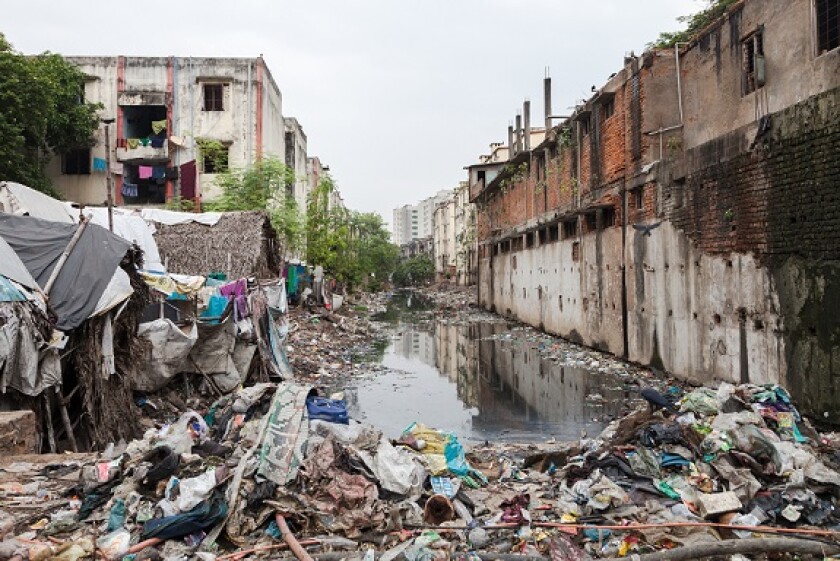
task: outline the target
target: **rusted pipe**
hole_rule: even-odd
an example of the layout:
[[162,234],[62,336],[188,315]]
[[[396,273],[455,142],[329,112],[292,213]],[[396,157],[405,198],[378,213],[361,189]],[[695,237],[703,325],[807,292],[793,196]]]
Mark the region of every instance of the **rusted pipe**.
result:
[[275,516],[276,522],[283,538],[286,543],[299,561],[313,561],[313,559],[291,532],[283,515],[278,512]]

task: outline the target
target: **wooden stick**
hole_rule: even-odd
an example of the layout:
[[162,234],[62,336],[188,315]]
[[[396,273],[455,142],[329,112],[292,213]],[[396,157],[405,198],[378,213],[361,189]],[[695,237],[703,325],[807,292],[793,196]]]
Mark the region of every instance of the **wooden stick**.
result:
[[[799,555],[812,555],[822,557],[837,554],[840,550],[840,546],[812,540],[791,538],[753,538],[749,539],[729,540],[714,542],[706,542],[698,545],[682,547],[633,557],[637,561],[687,561],[720,556],[725,557],[737,554],[750,555],[763,553],[788,552],[795,552]],[[604,560],[607,561],[618,561],[618,558]],[[629,557],[623,557],[621,561],[626,561]]]
[[749,531],[757,533],[786,534],[796,534],[829,537],[840,537],[840,531],[825,530],[806,528],[786,528],[767,526],[732,525],[723,523],[709,522],[676,522],[657,524],[606,525],[592,525],[543,522],[535,522],[531,525],[537,527],[575,530],[584,529],[630,531],[649,529],[662,529],[678,527],[702,527]]
[[49,295],[52,287],[70,254],[78,242],[88,223],[87,218],[81,216],[79,224],[77,229],[52,271],[44,288],[44,294]]
[[[217,556],[217,561],[223,561],[229,559],[238,559],[250,554],[265,551],[282,549],[286,549],[290,546],[286,543],[281,544],[277,544],[265,546],[259,546],[218,557]],[[312,539],[310,540],[303,540],[299,541],[300,546],[320,545],[320,540]]]
[[295,557],[300,561],[313,561],[313,559],[305,549],[301,545],[296,538],[291,532],[283,515],[279,512],[275,514],[275,519],[284,540],[288,545],[290,550],[294,553]]
[[65,429],[66,434],[70,443],[71,448],[73,452],[78,452],[78,446],[74,435],[72,426],[64,399],[58,387],[55,387],[56,395],[58,399],[60,415]]
[[55,436],[52,423],[51,405],[48,391],[44,391],[43,397],[47,429],[47,433],[49,448],[51,453],[56,453],[56,447]]

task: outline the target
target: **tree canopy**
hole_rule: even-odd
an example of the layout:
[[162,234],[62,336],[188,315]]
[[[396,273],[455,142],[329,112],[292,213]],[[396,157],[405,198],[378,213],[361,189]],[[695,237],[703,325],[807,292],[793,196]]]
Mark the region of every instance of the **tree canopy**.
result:
[[682,16],[677,18],[679,22],[686,25],[685,29],[681,31],[669,32],[662,32],[657,39],[650,45],[654,47],[663,48],[673,47],[678,43],[682,43],[690,41],[695,35],[720,17],[725,14],[728,8],[740,0],[707,0],[707,7],[692,15]]
[[84,102],[84,75],[59,55],[46,52],[35,56],[25,56],[15,50],[0,32],[0,127],[0,179],[20,182],[42,191],[53,192],[44,168],[53,155],[92,146],[94,134],[99,125],[97,112],[101,105]]
[[217,175],[215,180],[222,193],[219,199],[206,205],[209,210],[224,211],[237,211],[264,210],[268,212],[273,226],[279,234],[284,252],[283,258],[293,256],[302,251],[304,242],[304,217],[300,210],[294,197],[286,194],[286,186],[295,182],[295,173],[277,158],[269,157],[257,161],[252,165],[242,168],[231,168]]

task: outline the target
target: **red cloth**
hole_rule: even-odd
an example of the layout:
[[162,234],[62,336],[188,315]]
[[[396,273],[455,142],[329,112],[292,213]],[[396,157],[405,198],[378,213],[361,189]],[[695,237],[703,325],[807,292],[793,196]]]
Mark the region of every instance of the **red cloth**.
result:
[[194,160],[180,165],[180,195],[182,199],[194,199],[196,194],[196,162]]

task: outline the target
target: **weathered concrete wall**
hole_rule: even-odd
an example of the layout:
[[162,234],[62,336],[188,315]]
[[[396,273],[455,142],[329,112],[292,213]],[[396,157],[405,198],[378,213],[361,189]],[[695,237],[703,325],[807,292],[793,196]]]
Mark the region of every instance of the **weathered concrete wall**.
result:
[[[814,4],[809,0],[785,1],[748,1],[692,44],[681,58],[686,148],[693,148],[741,127],[750,126],[755,130],[757,117],[782,110],[836,86],[840,75],[840,49],[816,56],[815,33],[812,10]],[[744,94],[742,65],[743,57],[741,40],[763,27],[767,85],[748,94]]]
[[[262,59],[166,57],[123,57],[123,76],[120,84],[119,56],[105,57],[68,57],[89,78],[85,86],[86,100],[103,104],[101,116],[119,118],[119,90],[129,93],[156,94],[171,111],[172,123],[170,134],[185,139],[184,147],[174,146],[170,153],[169,166],[176,166],[197,158],[198,152],[194,139],[199,138],[218,140],[229,146],[229,166],[242,167],[255,161],[259,149],[261,154],[284,158],[284,124],[282,113],[282,95]],[[61,157],[55,157],[49,164],[48,173],[60,193],[70,200],[89,205],[104,205],[107,195],[105,174],[69,175],[62,174]],[[204,111],[203,86],[207,83],[224,83],[224,111]],[[220,194],[214,183],[214,174],[199,173],[199,182],[203,200],[211,200]],[[91,152],[91,157],[105,158],[104,130],[100,128],[95,135],[96,144]],[[118,140],[118,124],[111,126],[112,150]],[[115,174],[114,186],[118,201],[121,177]]]

